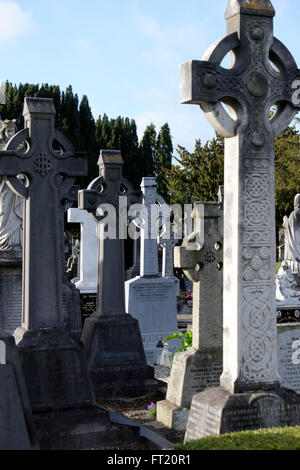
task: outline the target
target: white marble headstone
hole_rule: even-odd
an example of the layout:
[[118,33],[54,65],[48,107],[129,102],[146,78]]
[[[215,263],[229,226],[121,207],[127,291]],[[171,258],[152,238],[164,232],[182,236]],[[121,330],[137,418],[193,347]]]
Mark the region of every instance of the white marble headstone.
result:
[[75,208],[70,208],[68,211],[68,222],[73,223],[80,223],[81,227],[80,248],[80,279],[75,284],[82,294],[94,293],[97,292],[98,272],[98,247],[97,228],[97,224],[86,211]]

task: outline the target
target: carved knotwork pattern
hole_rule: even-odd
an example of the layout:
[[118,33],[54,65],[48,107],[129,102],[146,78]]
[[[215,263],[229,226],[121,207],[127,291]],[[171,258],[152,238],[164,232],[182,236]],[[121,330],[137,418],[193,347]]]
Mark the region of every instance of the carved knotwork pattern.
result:
[[274,343],[276,340],[276,320],[269,306],[268,300],[269,296],[273,294],[273,287],[265,285],[256,288],[256,290],[250,287],[244,289],[244,300],[246,304],[243,320],[243,329],[244,337],[243,342],[244,346],[243,350],[244,354],[244,358],[242,370],[243,379],[250,382],[255,381],[270,381],[274,380],[274,372],[273,368],[274,358],[272,357],[274,349]]
[[37,173],[44,177],[45,176],[51,171],[52,167],[52,165],[49,159],[46,154],[39,153],[41,154],[36,155],[34,159],[34,168]]
[[243,253],[243,279],[245,282],[260,281],[268,281],[272,277],[271,273],[270,260],[270,248],[266,247],[254,248],[249,246],[244,248]]

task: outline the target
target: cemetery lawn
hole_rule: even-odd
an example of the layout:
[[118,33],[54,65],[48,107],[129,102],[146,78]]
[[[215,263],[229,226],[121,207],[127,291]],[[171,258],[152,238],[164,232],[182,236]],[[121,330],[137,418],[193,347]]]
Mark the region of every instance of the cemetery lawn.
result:
[[290,427],[266,429],[251,431],[246,431],[238,433],[226,434],[219,436],[213,436],[204,438],[196,441],[192,441],[186,444],[177,444],[175,447],[176,450],[300,450],[300,426],[296,427]]

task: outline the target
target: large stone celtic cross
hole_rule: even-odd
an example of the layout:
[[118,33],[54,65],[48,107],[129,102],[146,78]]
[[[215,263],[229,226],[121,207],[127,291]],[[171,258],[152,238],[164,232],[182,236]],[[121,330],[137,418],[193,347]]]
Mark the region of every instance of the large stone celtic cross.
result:
[[[23,291],[23,326],[27,329],[35,329],[48,327],[61,326],[63,321],[62,292],[63,261],[61,215],[65,196],[71,189],[77,176],[84,175],[87,171],[86,155],[81,152],[75,152],[70,142],[58,131],[54,129],[55,110],[52,99],[33,98],[25,98],[24,109],[25,129],[16,134],[8,143],[5,151],[0,153],[0,174],[7,177],[7,181],[12,190],[25,199],[24,208]],[[24,175],[26,179],[26,185],[17,176]]]
[[[292,103],[300,73],[290,53],[282,43],[273,37],[273,17],[275,13],[270,0],[229,0],[226,12],[228,35],[212,46],[201,61],[191,61],[181,66],[181,103],[199,104],[215,130],[225,136],[224,243],[224,370],[220,384],[231,393],[249,390],[273,389],[279,382],[276,353],[275,276],[275,208],[274,185],[274,137],[286,128],[297,112],[299,105]],[[221,66],[223,58],[231,51],[232,62],[228,70]]]

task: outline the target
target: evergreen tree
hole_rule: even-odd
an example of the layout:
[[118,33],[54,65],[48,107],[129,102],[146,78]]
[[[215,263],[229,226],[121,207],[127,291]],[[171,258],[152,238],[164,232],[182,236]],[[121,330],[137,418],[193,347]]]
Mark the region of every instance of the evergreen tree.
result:
[[88,99],[85,94],[82,98],[79,108],[79,115],[80,137],[80,144],[79,149],[87,152],[88,160],[88,176],[79,178],[79,182],[82,187],[87,187],[91,181],[96,178],[99,174],[98,165],[97,167],[98,157],[98,151],[96,139],[96,128],[95,121],[92,114]]
[[201,140],[196,140],[194,152],[190,153],[184,147],[178,146],[177,152],[180,156],[174,158],[179,164],[173,166],[172,169],[167,171],[167,178],[170,194],[171,203],[186,204],[198,201],[216,201],[217,197],[219,186],[223,185],[224,177],[224,139],[218,135],[202,147]]
[[156,148],[156,131],[155,127],[153,123],[152,123],[146,127],[143,137],[140,144],[140,155],[141,173],[142,177],[151,177],[155,175]]
[[155,173],[157,185],[157,191],[166,201],[168,203],[170,199],[170,195],[168,187],[167,174],[167,170],[171,170],[172,166],[173,148],[172,140],[170,130],[168,123],[165,123],[162,127],[158,135],[156,144],[155,165]]

